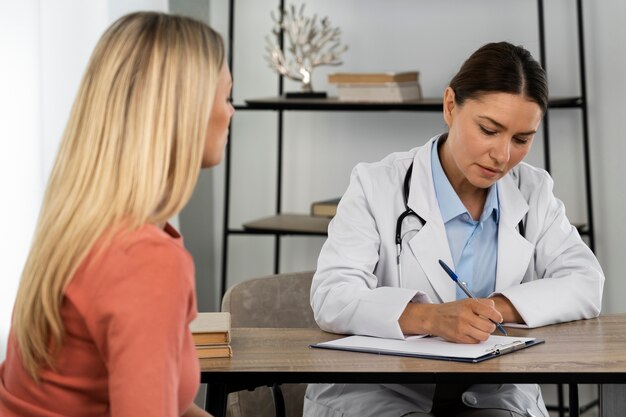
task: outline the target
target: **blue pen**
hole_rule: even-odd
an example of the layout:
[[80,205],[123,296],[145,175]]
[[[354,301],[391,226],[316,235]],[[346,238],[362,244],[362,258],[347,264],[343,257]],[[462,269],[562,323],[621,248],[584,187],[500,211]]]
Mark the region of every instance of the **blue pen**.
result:
[[[446,272],[452,279],[461,289],[467,296],[473,299],[477,299],[469,290],[453,271],[451,270],[447,264],[440,259],[439,263]],[[494,321],[490,319],[496,326],[499,331],[506,336],[507,332],[506,331],[501,324]]]

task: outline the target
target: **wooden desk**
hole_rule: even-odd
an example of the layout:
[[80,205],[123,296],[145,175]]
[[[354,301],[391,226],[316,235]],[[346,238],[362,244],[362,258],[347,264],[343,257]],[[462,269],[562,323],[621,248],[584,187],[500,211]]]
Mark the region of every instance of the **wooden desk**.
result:
[[[535,329],[508,329],[510,335],[545,338],[546,343],[477,364],[473,364],[391,356],[328,350],[309,348],[310,344],[344,337],[314,329],[252,329],[236,328],[232,330],[233,359],[201,359],[201,381],[207,384],[207,410],[217,417],[225,415],[226,394],[237,390],[276,383],[505,383],[626,384],[626,314],[566,323]],[[626,405],[626,385],[605,385],[608,389],[600,391],[612,393],[607,403],[616,408]],[[620,416],[626,415],[626,409],[622,409]],[[612,416],[612,411],[603,416]]]

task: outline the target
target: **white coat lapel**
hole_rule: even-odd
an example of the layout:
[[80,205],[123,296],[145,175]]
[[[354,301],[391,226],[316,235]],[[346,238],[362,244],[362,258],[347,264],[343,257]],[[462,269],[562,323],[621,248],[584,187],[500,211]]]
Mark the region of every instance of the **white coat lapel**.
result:
[[520,221],[530,209],[510,173],[498,182],[498,195],[500,207],[500,218],[498,232],[498,253],[495,290],[498,292],[521,282],[527,269],[534,251],[534,245],[521,236],[517,228]]
[[[418,150],[414,160],[413,172],[411,179],[411,188],[407,205],[427,222],[419,232],[412,237],[408,242],[412,252],[441,302],[455,301],[456,297],[456,290],[454,282],[449,278],[437,261],[441,259],[449,265],[453,265],[452,258],[444,226],[435,194],[432,176],[431,163],[431,152],[433,140]],[[413,273],[422,273],[415,270]]]
[[430,284],[441,302],[448,302],[456,300],[456,291],[455,284],[440,266],[437,260],[441,259],[449,265],[453,265],[452,258],[443,225],[440,228],[433,219],[430,219],[422,229],[409,241],[409,245],[413,254],[416,258]]

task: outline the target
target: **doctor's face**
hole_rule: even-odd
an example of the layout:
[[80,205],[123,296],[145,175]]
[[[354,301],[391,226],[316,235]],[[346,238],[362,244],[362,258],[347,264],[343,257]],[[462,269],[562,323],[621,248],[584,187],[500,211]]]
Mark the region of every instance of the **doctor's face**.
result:
[[521,95],[505,93],[487,93],[476,99],[468,99],[460,106],[454,102],[454,91],[448,87],[444,96],[444,119],[449,129],[448,137],[440,150],[440,158],[445,172],[455,190],[477,188],[486,189],[505,175],[527,155],[543,115],[540,106]]

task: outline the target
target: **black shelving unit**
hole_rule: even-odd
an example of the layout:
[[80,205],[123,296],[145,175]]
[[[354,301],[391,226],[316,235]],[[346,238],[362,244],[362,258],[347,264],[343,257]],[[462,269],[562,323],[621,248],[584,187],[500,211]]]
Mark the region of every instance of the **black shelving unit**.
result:
[[[308,236],[325,236],[329,220],[303,215],[285,214],[281,212],[282,203],[283,161],[283,127],[284,111],[305,111],[404,112],[440,112],[442,108],[442,99],[429,98],[414,102],[400,103],[353,103],[341,102],[334,98],[324,99],[282,99],[284,89],[283,78],[279,77],[277,97],[246,100],[246,104],[234,106],[239,111],[274,111],[277,115],[277,167],[275,213],[269,217],[244,223],[241,229],[230,228],[230,160],[231,140],[228,141],[225,160],[225,188],[222,251],[221,291],[222,297],[227,287],[228,250],[229,236],[234,235],[271,235],[275,236],[274,247],[274,272],[279,273],[281,236],[289,235]],[[583,169],[585,193],[586,223],[576,225],[581,235],[585,236],[591,250],[595,252],[595,239],[590,160],[584,36],[582,0],[575,0],[577,33],[579,82],[580,95],[571,97],[550,98],[549,109],[544,118],[543,123],[544,166],[547,171],[551,172],[550,137],[550,112],[565,109],[572,109],[581,111],[582,129]],[[563,386],[559,384],[557,393],[559,405],[548,408],[559,412],[559,417],[564,417],[566,411],[569,416],[578,416],[580,411],[586,410],[596,405],[596,400],[579,408],[577,386],[571,384],[569,392],[570,407],[563,407]],[[543,0],[537,0],[537,10],[540,61],[547,72],[544,4]],[[229,0],[229,45],[228,58],[229,66],[233,71],[234,19],[235,0]],[[284,10],[284,0],[279,0],[279,8]]]
[[[234,106],[239,111],[274,111],[277,116],[277,164],[275,212],[273,216],[248,222],[237,229],[230,228],[230,187],[231,167],[230,161],[231,141],[228,142],[225,160],[225,186],[221,283],[221,295],[227,289],[229,237],[233,235],[271,235],[275,236],[274,251],[274,272],[279,273],[281,236],[289,235],[302,236],[325,236],[328,220],[308,216],[282,213],[283,153],[283,127],[284,111],[322,111],[326,112],[341,111],[368,112],[441,112],[443,101],[439,98],[428,98],[418,101],[399,103],[352,103],[339,101],[335,98],[321,99],[283,99],[283,78],[279,77],[277,96],[273,97],[247,100],[244,104]],[[576,225],[581,234],[587,237],[587,241],[591,249],[595,249],[589,149],[588,116],[586,94],[586,80],[582,7],[582,0],[574,0],[576,4],[577,20],[577,39],[579,55],[579,73],[580,95],[569,97],[554,97],[549,100],[549,109],[543,121],[544,168],[550,172],[551,166],[549,116],[551,112],[563,109],[572,109],[581,111],[582,126],[583,166],[587,220],[585,224]],[[546,54],[544,5],[543,0],[537,0],[538,31],[541,64],[547,69]],[[235,0],[229,0],[229,41],[230,47],[228,58],[231,71],[233,67],[232,51],[234,44],[234,18]],[[280,7],[284,9],[284,0],[280,0]]]

